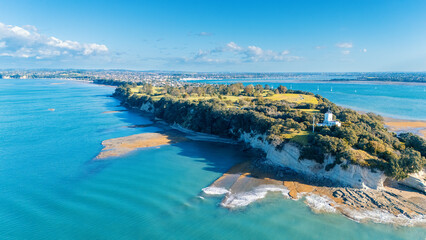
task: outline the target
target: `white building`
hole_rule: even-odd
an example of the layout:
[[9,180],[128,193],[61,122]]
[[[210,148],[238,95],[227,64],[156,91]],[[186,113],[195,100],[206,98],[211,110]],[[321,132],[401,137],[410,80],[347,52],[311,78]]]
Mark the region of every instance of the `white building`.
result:
[[326,126],[330,127],[332,126],[336,126],[340,127],[341,125],[342,124],[338,121],[333,121],[333,115],[331,111],[329,110],[325,115],[323,123],[319,123],[316,125],[321,126]]

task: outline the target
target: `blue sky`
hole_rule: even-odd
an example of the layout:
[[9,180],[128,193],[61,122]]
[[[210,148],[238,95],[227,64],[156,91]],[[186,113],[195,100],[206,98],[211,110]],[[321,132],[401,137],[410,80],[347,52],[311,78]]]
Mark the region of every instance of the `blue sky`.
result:
[[15,0],[11,1],[0,0],[0,68],[91,68],[149,70],[284,72],[373,71],[426,71],[426,1],[421,0],[399,1],[386,0],[380,1],[369,0],[345,1],[267,1],[124,1],[91,0],[57,1],[46,0],[30,1]]

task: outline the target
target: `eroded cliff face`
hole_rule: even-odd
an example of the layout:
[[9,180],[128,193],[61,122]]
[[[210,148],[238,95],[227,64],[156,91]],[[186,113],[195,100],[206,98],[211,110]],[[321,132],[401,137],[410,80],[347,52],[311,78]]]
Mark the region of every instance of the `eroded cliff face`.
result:
[[278,150],[266,141],[265,136],[246,133],[241,133],[240,140],[255,148],[260,148],[267,154],[266,157],[269,163],[274,165],[278,165],[283,167],[287,167],[295,171],[314,178],[331,180],[342,185],[347,186],[361,188],[367,188],[378,189],[383,188],[383,184],[386,177],[383,172],[379,171],[374,172],[367,168],[351,164],[347,164],[347,168],[342,167],[345,163],[338,165],[336,165],[328,171],[324,167],[334,162],[334,157],[328,156],[322,164],[318,163],[314,161],[305,159],[299,160],[300,154],[300,150],[296,145],[289,143],[284,145],[283,150]]
[[151,113],[154,113],[155,107],[154,109],[154,105],[150,102],[145,102],[145,103],[141,105],[140,110],[143,111]]
[[404,185],[418,190],[422,192],[426,193],[426,180],[425,182],[426,176],[426,172],[424,168],[423,170],[419,171],[421,172],[411,174],[405,179],[399,182],[399,183]]

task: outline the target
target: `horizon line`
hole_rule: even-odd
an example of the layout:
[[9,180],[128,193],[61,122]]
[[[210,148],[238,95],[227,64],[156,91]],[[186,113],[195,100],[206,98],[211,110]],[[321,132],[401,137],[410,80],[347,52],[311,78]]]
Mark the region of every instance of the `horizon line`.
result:
[[0,71],[60,71],[58,70],[75,71],[120,71],[143,72],[169,72],[192,73],[231,73],[235,74],[242,73],[257,73],[270,74],[275,73],[273,74],[282,73],[426,73],[426,70],[420,71],[323,71],[325,72],[317,71],[281,71],[283,72],[277,71],[262,71],[256,72],[234,71],[196,71],[174,70],[138,70],[132,69],[110,68],[111,69],[105,68],[106,69],[98,68],[92,68],[94,69],[88,68],[9,68],[1,69],[0,67]]

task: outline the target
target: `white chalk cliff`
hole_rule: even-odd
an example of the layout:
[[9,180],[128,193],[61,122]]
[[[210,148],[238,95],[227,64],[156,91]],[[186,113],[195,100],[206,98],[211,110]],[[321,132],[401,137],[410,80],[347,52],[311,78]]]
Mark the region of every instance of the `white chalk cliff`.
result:
[[404,185],[421,191],[425,193],[426,193],[426,180],[425,182],[426,177],[426,173],[425,169],[424,169],[417,173],[408,174],[410,175],[405,179],[399,182],[400,183]]
[[247,143],[252,147],[261,149],[266,153],[266,157],[270,164],[287,167],[295,171],[306,175],[312,177],[320,179],[322,178],[331,180],[339,183],[343,185],[360,188],[366,188],[379,189],[383,187],[383,183],[386,178],[383,172],[379,171],[374,172],[367,168],[352,164],[348,164],[347,169],[341,167],[345,164],[336,165],[328,171],[325,170],[325,166],[335,161],[334,157],[328,155],[323,164],[318,163],[314,161],[305,159],[299,160],[300,155],[300,151],[298,147],[291,143],[285,144],[282,150],[278,150],[266,141],[265,136],[246,133],[241,133],[240,140]]

